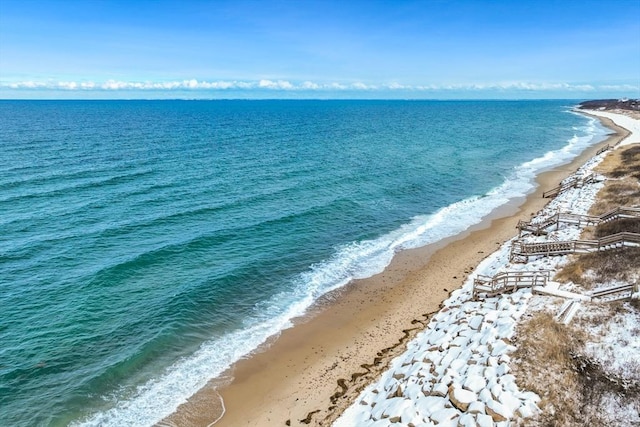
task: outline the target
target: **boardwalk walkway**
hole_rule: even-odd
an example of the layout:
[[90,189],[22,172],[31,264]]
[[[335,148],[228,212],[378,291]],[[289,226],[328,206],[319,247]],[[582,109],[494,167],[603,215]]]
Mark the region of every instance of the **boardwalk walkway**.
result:
[[592,300],[599,300],[603,302],[608,302],[631,298],[634,289],[634,285],[629,283],[624,283],[626,284],[617,285],[605,288],[601,288],[593,290],[589,294]]
[[619,207],[599,216],[600,219],[600,223],[603,223],[618,219],[631,218],[636,218],[640,217],[640,208],[626,207]]
[[517,227],[519,230],[520,235],[526,231],[530,232],[535,235],[540,235],[547,234],[548,230],[547,229],[555,225],[557,229],[560,223],[578,224],[580,226],[585,225],[595,225],[600,222],[600,218],[595,216],[582,215],[566,213],[558,213],[545,219],[541,222],[537,223],[533,223],[521,220],[518,222]]
[[515,262],[528,262],[529,256],[548,256],[563,255],[577,253],[587,253],[626,247],[640,246],[640,234],[636,233],[623,232],[601,238],[597,240],[578,240],[526,243],[519,241],[513,242],[510,255],[510,261]]
[[[518,289],[528,287],[533,288],[533,293],[550,295],[565,298],[575,302],[586,301],[611,302],[631,298],[634,291],[634,285],[629,283],[622,284],[596,289],[585,294],[558,290],[558,284],[550,281],[550,270],[534,271],[504,272],[492,276],[479,275],[474,279],[473,290],[473,299],[477,300],[481,297],[490,297],[514,291]],[[566,304],[560,311],[559,316],[564,319],[564,311],[570,307]],[[569,314],[565,320],[569,322],[574,314]]]
[[596,181],[595,175],[591,174],[582,177],[574,176],[566,180],[558,186],[551,189],[543,193],[543,198],[551,198],[556,196],[561,193],[570,188],[580,188],[585,184],[592,183]]
[[583,215],[567,213],[557,213],[537,223],[528,222],[521,219],[516,226],[519,230],[520,235],[525,231],[530,232],[535,235],[540,235],[547,234],[549,228],[555,225],[557,229],[560,223],[576,224],[580,226],[596,225],[614,220],[626,218],[640,218],[640,208],[626,207],[619,207],[598,216]]
[[517,240],[511,246],[511,252],[509,260],[513,262],[528,262],[530,256],[546,256],[575,254],[577,253],[582,254],[620,248],[640,246],[640,234],[622,232],[596,240],[571,240],[555,242],[545,242],[527,243]]
[[549,271],[524,271],[520,272],[507,272],[496,274],[494,277],[479,275],[474,279],[473,290],[473,299],[476,300],[481,294],[487,297],[491,297],[500,294],[508,292],[512,292],[520,288],[538,286],[546,286],[550,273]]

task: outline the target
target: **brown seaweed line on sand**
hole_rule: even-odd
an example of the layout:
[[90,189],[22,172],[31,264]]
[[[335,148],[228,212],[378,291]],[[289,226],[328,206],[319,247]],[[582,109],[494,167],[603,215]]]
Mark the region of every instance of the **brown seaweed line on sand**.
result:
[[308,424],[311,422],[313,415],[319,412],[320,412],[319,408],[318,410],[312,411],[308,413],[305,419],[299,421],[302,423],[307,424]]
[[[328,420],[334,415],[333,410],[337,408],[336,404],[339,399],[351,392],[354,397],[358,394],[368,385],[368,381],[361,381],[359,385],[356,384],[358,379],[363,379],[379,373],[386,368],[392,357],[386,357],[386,363],[382,366],[385,356],[394,355],[393,351],[398,349],[415,336],[414,332],[423,330],[431,316],[439,312],[443,306],[441,303],[439,309],[429,313],[423,314],[424,320],[416,319],[412,320],[411,324],[420,324],[421,326],[403,330],[403,336],[399,339],[397,343],[378,352],[372,363],[359,365],[366,371],[352,373],[350,381],[343,378],[337,379],[337,384],[340,390],[333,394],[330,398],[331,405],[328,409],[328,413],[322,420],[318,421],[319,425]],[[318,414],[322,411],[318,409],[308,413],[305,419],[299,421],[304,424],[310,424],[314,415]]]

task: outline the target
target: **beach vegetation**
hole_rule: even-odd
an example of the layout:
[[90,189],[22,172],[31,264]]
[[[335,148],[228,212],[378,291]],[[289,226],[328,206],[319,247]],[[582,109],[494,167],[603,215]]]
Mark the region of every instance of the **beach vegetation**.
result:
[[623,206],[640,206],[640,145],[636,144],[630,147],[614,151],[602,161],[597,170],[608,178],[603,188],[598,194],[597,201],[591,206],[590,213],[593,215],[599,215],[618,207]]
[[576,425],[581,415],[576,400],[580,383],[576,362],[573,351],[577,348],[581,347],[584,339],[582,332],[568,327],[557,322],[549,312],[537,312],[529,319],[518,326],[517,335],[518,346],[512,357],[516,362],[514,366],[514,372],[521,388],[533,391],[541,397],[541,401],[539,405],[543,412],[537,421],[543,426],[550,425]]
[[624,218],[604,223],[597,226],[594,233],[596,238],[599,238],[623,232],[640,233],[640,218]]
[[618,207],[623,206],[632,207],[637,206],[637,202],[640,198],[640,174],[637,179],[630,176],[621,179],[614,184],[605,187],[598,195],[598,201],[594,203],[590,211],[591,215],[600,215]]
[[[616,282],[640,280],[640,248],[633,247],[616,250],[577,255],[555,275],[555,280],[562,282],[572,282],[580,285],[587,289],[591,289],[599,285]],[[640,173],[640,145],[636,144],[628,148],[613,152],[599,165],[599,171],[610,178],[606,181],[590,211],[591,215],[599,215],[621,206],[636,207],[640,206],[640,180],[634,177],[634,173]],[[586,228],[582,238],[596,239],[622,232],[640,233],[640,218],[623,218]]]
[[[634,306],[629,303],[618,302],[601,306],[589,315],[581,316],[569,326],[561,324],[549,312],[541,311],[533,313],[529,319],[519,325],[517,333],[518,348],[514,353],[514,372],[521,387],[536,392],[541,398],[540,407],[543,412],[537,419],[526,420],[525,426],[608,426],[613,425],[608,407],[626,407],[640,409],[640,381],[632,373],[640,372],[640,361],[632,359],[622,361],[615,370],[594,357],[586,348],[587,342],[598,342],[610,333],[607,322],[617,322],[625,316],[634,315]],[[624,340],[640,332],[635,330],[624,336],[619,344],[624,346]]]
[[623,249],[585,254],[575,257],[561,270],[555,275],[555,280],[564,283],[572,282],[580,285],[586,289],[591,289],[600,284],[615,282],[623,282],[637,280],[640,276],[640,265],[638,261],[640,258],[640,248],[627,248]]
[[[532,314],[518,326],[516,337],[518,344],[514,356],[513,368],[520,387],[536,392],[541,398],[540,406],[543,411],[538,418],[525,421],[526,426],[596,426],[625,425],[630,421],[624,413],[640,413],[640,359],[617,354],[623,349],[630,347],[640,334],[640,299],[603,303],[583,303],[583,308],[569,325],[560,324],[553,313],[542,308]],[[640,280],[640,247],[628,247],[619,249],[571,256],[569,262],[555,275],[555,280],[564,283],[571,282],[586,290],[621,282],[636,283]],[[589,213],[599,215],[621,206],[640,207],[640,144],[614,151],[600,164],[598,172],[608,177]],[[622,232],[640,233],[640,218],[624,218],[589,227],[583,233],[584,239],[596,239]]]

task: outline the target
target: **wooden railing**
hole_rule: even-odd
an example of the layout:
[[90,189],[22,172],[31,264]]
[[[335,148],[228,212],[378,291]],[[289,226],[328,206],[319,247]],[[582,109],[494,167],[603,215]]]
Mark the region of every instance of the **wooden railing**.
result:
[[510,258],[511,261],[522,261],[527,262],[529,256],[543,256],[562,255],[576,253],[585,253],[624,247],[629,246],[640,246],[640,234],[636,233],[622,232],[595,240],[581,240],[563,241],[545,242],[525,243],[520,241],[516,241],[512,244]]
[[610,246],[614,245],[615,246],[621,245],[622,246],[633,246],[640,245],[640,234],[638,233],[624,232],[619,233],[604,237],[597,240],[597,250],[601,250],[606,249]]
[[476,300],[481,293],[488,297],[507,292],[511,292],[523,287],[545,286],[550,276],[550,272],[545,270],[541,271],[533,271],[507,272],[499,273],[492,277],[490,276],[479,275],[474,279],[473,290],[473,299]]
[[592,291],[588,295],[593,299],[599,299],[605,301],[614,301],[622,299],[626,299],[631,297],[633,293],[633,284],[629,283],[604,288],[600,288]]
[[559,185],[547,191],[543,192],[543,198],[549,198],[557,196],[560,193],[570,188],[575,188],[580,187],[585,184],[593,182],[595,180],[595,176],[592,173],[583,177],[574,176],[566,180]]
[[[480,296],[491,297],[501,294],[514,291],[521,288],[530,287],[546,286],[550,278],[550,271],[546,270],[530,271],[508,272],[499,273],[494,276],[479,275],[474,279],[473,290],[473,299],[477,300]],[[602,302],[607,302],[630,298],[633,293],[634,285],[629,283],[593,290],[586,295],[594,300],[599,300]],[[558,316],[563,315],[564,308]]]
[[614,209],[599,216],[601,222],[606,222],[618,219],[625,218],[635,218],[640,217],[640,208],[630,207],[619,207]]
[[518,223],[517,228],[521,231],[529,231],[536,235],[546,234],[546,230],[548,227],[562,223],[566,223],[582,225],[596,225],[601,221],[599,217],[587,215],[583,215],[567,213],[557,213],[550,217],[549,217],[538,223],[533,223],[520,220]]
[[595,154],[596,156],[608,150],[612,149],[617,146],[621,143],[623,139],[619,139],[614,145],[608,144],[607,144],[599,149]]
[[619,207],[598,216],[584,215],[565,213],[558,213],[545,219],[538,223],[533,223],[521,220],[518,223],[516,227],[520,230],[520,234],[524,231],[528,231],[536,235],[546,234],[546,230],[548,227],[562,223],[568,223],[582,225],[593,225],[623,218],[633,218],[640,217],[640,208],[624,207]]

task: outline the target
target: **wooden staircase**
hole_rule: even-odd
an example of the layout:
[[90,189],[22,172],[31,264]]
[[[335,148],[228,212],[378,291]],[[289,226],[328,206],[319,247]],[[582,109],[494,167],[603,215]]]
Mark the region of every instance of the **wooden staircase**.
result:
[[545,219],[541,222],[537,223],[533,223],[521,220],[518,223],[516,227],[519,229],[520,234],[525,231],[530,232],[535,235],[540,235],[547,234],[547,229],[552,226],[558,227],[560,223],[576,224],[580,226],[585,225],[595,225],[601,222],[600,217],[586,215],[582,215],[566,213],[558,213]]
[[556,320],[565,325],[568,325],[580,307],[581,303],[579,299],[573,299],[565,302],[562,306],[559,312],[556,317]]
[[610,221],[619,219],[636,218],[640,218],[640,208],[626,207],[619,207],[610,211],[599,216],[600,219],[600,223],[605,223]]
[[634,290],[634,284],[622,284],[594,290],[585,294],[563,291],[551,286],[547,288],[550,278],[550,271],[546,270],[534,271],[505,272],[490,276],[479,275],[474,279],[472,300],[477,300],[481,297],[487,298],[514,291],[521,288],[534,288],[533,293],[546,294],[569,299],[561,308],[557,318],[567,325],[579,307],[581,301],[610,302],[628,299],[632,297]]
[[633,290],[634,284],[624,284],[603,288],[595,289],[588,294],[594,300],[599,300],[602,302],[609,302],[632,298]]
[[595,177],[592,173],[583,177],[573,176],[565,180],[559,185],[543,193],[543,198],[551,198],[556,196],[561,193],[570,188],[579,188],[586,184],[590,183],[595,182]]
[[510,254],[510,262],[527,262],[530,256],[548,256],[563,255],[577,253],[586,253],[635,246],[640,246],[640,234],[636,233],[622,232],[595,240],[578,240],[526,243],[519,241],[513,242]]
[[516,227],[519,229],[520,235],[524,232],[530,232],[535,235],[542,235],[547,234],[547,229],[552,226],[558,227],[560,223],[576,224],[580,226],[596,225],[619,219],[632,218],[640,218],[640,208],[626,207],[619,207],[598,216],[583,215],[559,212],[537,223],[528,222],[523,220],[519,221]]
[[489,276],[479,275],[474,279],[473,288],[473,299],[477,300],[480,295],[489,297],[508,292],[512,292],[520,288],[538,286],[545,286],[549,279],[550,271],[523,271],[521,272],[507,272],[499,273],[492,277]]

